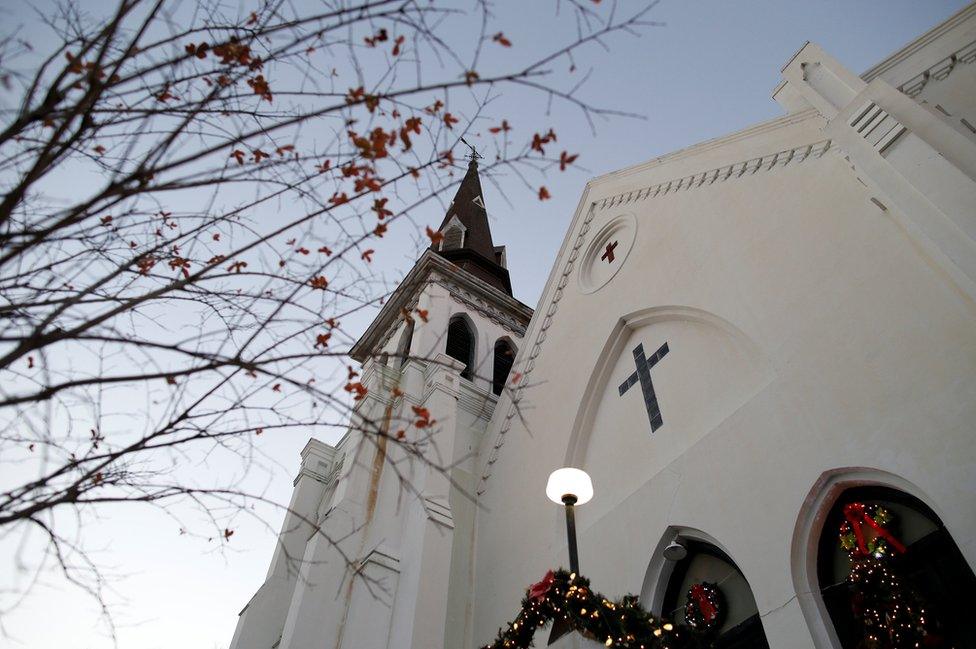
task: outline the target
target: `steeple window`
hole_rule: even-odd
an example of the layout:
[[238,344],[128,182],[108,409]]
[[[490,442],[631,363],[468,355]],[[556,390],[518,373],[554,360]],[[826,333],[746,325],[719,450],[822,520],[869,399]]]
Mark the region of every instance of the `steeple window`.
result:
[[509,341],[503,338],[496,341],[494,348],[494,357],[492,390],[495,395],[500,395],[504,388],[513,365],[515,353],[514,349]]
[[465,317],[457,316],[450,321],[447,335],[446,354],[464,363],[465,367],[461,373],[462,378],[471,380],[473,375],[475,340],[473,330]]

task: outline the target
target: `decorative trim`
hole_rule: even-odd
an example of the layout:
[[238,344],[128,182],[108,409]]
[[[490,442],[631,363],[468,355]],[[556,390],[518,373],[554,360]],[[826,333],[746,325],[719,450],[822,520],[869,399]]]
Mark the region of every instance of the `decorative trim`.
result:
[[450,529],[454,528],[453,517],[449,505],[443,497],[437,497],[423,496],[423,505],[428,518],[434,523]]
[[473,295],[477,295],[489,303],[511,313],[518,323],[528,323],[532,315],[531,308],[464,270],[459,268],[428,248],[400,284],[388,298],[377,316],[350,350],[348,355],[360,362],[364,362],[372,352],[378,349],[378,343],[388,341],[398,321],[402,319],[399,311],[408,304],[415,304],[419,294],[432,274],[437,273],[442,276],[450,278],[452,282],[462,287]]
[[831,148],[831,140],[824,140],[819,142],[782,151],[679,178],[666,181],[637,190],[622,193],[602,199],[595,204],[598,210],[666,195],[743,177],[804,161],[811,157],[820,158]]
[[368,564],[373,564],[381,567],[396,573],[400,573],[400,560],[392,553],[393,552],[382,544],[373,549],[360,561],[359,568],[360,571],[364,570]]
[[958,63],[969,64],[976,61],[976,40],[967,45],[901,85],[898,89],[907,95],[914,98],[920,94],[930,80],[943,80],[953,71]]
[[446,289],[454,301],[478,313],[489,320],[499,325],[507,331],[520,337],[524,337],[526,323],[521,322],[510,314],[496,307],[492,303],[470,291],[466,290],[459,284],[451,281],[449,277],[439,273],[434,273],[432,282]]
[[903,134],[907,132],[907,128],[888,114],[885,110],[872,101],[868,101],[857,111],[853,113],[848,121],[848,125],[860,136],[869,142],[880,154],[884,155],[885,151]]
[[879,62],[863,73],[861,77],[864,81],[868,82],[884,74],[916,53],[969,20],[976,12],[976,4],[970,4],[906,45]]

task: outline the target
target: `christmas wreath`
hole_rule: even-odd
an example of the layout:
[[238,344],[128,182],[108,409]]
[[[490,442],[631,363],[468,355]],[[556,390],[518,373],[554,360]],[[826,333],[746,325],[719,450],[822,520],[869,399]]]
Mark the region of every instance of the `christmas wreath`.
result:
[[725,607],[721,592],[716,584],[708,582],[694,583],[688,590],[686,595],[685,616],[685,622],[692,628],[708,632],[720,627],[724,619]]
[[692,629],[657,618],[641,607],[636,596],[628,595],[617,601],[612,601],[592,590],[588,579],[562,569],[548,572],[543,579],[529,588],[523,601],[521,610],[512,622],[500,629],[494,642],[483,649],[524,649],[530,647],[536,630],[552,620],[562,619],[570,628],[609,647],[618,647],[624,649],[701,649],[706,646],[700,633]]

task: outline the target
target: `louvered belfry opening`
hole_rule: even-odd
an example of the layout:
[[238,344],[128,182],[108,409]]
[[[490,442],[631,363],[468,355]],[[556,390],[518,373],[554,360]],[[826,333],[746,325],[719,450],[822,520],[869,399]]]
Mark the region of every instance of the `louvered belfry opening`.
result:
[[500,339],[495,343],[494,352],[494,357],[492,391],[496,395],[500,395],[504,388],[513,365],[514,357],[514,351],[510,343],[504,339]]
[[462,317],[456,317],[450,321],[447,337],[446,354],[466,364],[460,376],[471,381],[473,371],[474,336],[467,322]]
[[445,251],[462,248],[463,243],[463,232],[462,228],[455,226],[450,226],[443,232],[444,238],[441,245],[441,250]]

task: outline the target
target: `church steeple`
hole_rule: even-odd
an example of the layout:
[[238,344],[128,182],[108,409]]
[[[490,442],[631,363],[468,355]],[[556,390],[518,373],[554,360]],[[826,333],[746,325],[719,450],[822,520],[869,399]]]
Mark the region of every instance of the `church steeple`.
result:
[[472,156],[466,173],[448,210],[438,230],[443,236],[442,240],[432,245],[431,249],[461,268],[507,294],[512,295],[511,283],[505,263],[505,248],[493,244],[476,158]]

